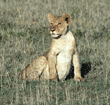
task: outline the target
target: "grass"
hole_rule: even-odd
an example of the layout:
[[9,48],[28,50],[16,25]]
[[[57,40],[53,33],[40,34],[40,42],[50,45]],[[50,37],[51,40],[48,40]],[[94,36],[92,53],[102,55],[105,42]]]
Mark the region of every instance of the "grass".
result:
[[[110,103],[110,43],[110,14],[109,7],[110,9],[110,4],[109,0],[99,0],[95,1],[91,0],[73,0],[75,1],[70,0],[66,1],[67,0],[59,0],[61,1],[55,0],[22,0],[16,1],[18,0],[1,0],[0,3],[0,105],[89,105],[87,104],[94,105],[109,105]],[[70,30],[74,33],[75,39],[76,37],[78,51],[80,55],[80,59],[82,75],[86,81],[82,82],[75,82],[71,72],[66,80],[58,82],[50,81],[25,81],[21,79],[18,80],[17,77],[18,73],[28,64],[36,58],[44,54],[49,48],[51,38],[49,35],[49,25],[47,15],[50,12],[57,16],[60,15],[66,14],[66,13],[71,15],[72,19],[70,26]]]

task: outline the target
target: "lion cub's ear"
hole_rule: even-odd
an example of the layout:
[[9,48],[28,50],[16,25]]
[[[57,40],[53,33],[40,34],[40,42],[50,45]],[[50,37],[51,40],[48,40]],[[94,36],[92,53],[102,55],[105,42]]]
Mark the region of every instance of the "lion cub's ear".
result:
[[62,16],[69,26],[71,20],[71,16],[68,14],[66,14]]
[[50,22],[51,24],[54,19],[56,17],[51,13],[50,13],[46,15],[48,15],[49,24]]

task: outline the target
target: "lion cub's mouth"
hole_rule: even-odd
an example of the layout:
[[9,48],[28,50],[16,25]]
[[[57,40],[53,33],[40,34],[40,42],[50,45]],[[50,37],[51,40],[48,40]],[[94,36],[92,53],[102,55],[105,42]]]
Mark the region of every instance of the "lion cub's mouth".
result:
[[60,35],[55,34],[51,34],[52,37],[55,38],[59,37]]
[[56,32],[50,32],[51,37],[56,38],[60,36],[61,35],[54,33]]

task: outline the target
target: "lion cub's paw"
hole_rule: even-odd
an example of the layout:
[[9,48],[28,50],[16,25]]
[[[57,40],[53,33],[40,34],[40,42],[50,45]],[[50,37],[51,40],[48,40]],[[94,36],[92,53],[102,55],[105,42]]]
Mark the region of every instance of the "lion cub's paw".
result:
[[85,80],[81,77],[77,77],[76,75],[75,80],[76,81],[82,81]]

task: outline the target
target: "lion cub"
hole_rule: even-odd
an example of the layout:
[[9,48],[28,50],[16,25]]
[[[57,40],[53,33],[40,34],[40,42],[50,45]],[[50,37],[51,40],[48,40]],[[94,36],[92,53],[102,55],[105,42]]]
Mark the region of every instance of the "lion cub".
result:
[[77,51],[76,46],[75,38],[74,37],[71,31],[68,30],[68,26],[69,26],[71,20],[71,16],[68,14],[66,14],[61,17],[55,17],[52,13],[48,14],[48,18],[50,25],[50,33],[52,37],[52,39],[49,51],[42,56],[36,59],[22,71],[21,75],[23,79],[34,80],[50,79],[55,80],[59,79],[60,80],[65,79],[66,77],[69,73],[71,65],[71,62],[74,66],[74,77],[76,81],[79,81],[83,79],[81,76],[79,60]]

